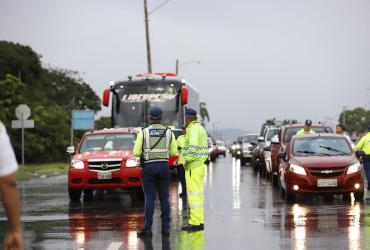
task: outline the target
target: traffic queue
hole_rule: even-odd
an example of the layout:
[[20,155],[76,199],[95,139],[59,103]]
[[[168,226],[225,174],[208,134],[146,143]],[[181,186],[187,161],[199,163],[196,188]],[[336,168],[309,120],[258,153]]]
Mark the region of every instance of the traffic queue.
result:
[[261,177],[265,178],[273,184],[287,201],[294,201],[298,195],[342,195],[344,200],[351,200],[351,193],[356,201],[364,201],[364,188],[369,188],[366,184],[364,170],[368,172],[365,166],[368,161],[367,155],[369,154],[370,144],[366,134],[355,147],[354,142],[345,132],[345,126],[338,124],[335,132],[331,127],[321,123],[313,123],[310,119],[302,123],[289,120],[281,122],[273,120],[267,120],[261,127],[260,134],[247,133],[230,146],[229,151],[233,157],[240,158],[241,166],[249,164]]

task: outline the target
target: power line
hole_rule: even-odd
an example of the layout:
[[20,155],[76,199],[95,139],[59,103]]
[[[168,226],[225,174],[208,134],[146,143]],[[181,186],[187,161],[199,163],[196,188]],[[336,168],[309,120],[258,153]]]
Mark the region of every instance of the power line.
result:
[[161,4],[157,7],[153,9],[153,10],[148,13],[150,15],[155,12],[161,8],[165,5],[169,3],[171,0],[167,0]]

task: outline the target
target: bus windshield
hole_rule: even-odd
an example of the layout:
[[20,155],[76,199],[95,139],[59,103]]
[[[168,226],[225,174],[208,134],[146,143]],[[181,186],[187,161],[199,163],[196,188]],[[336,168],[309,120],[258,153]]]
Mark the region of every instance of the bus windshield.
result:
[[116,90],[121,102],[119,112],[113,112],[113,120],[115,125],[121,127],[144,127],[149,125],[149,112],[151,108],[158,107],[162,109],[163,113],[162,125],[171,126],[178,128],[182,126],[182,109],[180,107],[178,95],[179,89],[178,83],[173,83],[169,81],[139,81],[137,82],[131,82],[119,84],[116,86]]

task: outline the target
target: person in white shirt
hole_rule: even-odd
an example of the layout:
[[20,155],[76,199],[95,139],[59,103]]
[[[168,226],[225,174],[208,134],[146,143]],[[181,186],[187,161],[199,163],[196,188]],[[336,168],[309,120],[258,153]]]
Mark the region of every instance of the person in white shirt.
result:
[[342,124],[337,124],[336,127],[336,134],[344,135],[348,140],[350,144],[352,147],[353,149],[355,146],[350,137],[345,131],[346,129],[344,125]]
[[0,192],[4,208],[6,212],[8,219],[8,229],[4,238],[3,245],[4,250],[23,250],[23,236],[21,223],[20,218],[20,204],[18,192],[16,184],[16,172],[18,168],[18,164],[16,160],[15,155],[8,136],[6,130],[4,126],[0,120]]

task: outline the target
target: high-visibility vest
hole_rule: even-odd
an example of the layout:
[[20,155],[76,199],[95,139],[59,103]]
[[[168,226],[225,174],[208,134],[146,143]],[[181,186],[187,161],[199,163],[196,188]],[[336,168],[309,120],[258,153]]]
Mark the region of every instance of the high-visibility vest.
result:
[[181,135],[177,138],[177,142],[179,154],[178,164],[183,165],[185,164],[184,154],[183,150],[185,145],[185,135]]
[[193,122],[186,127],[185,142],[184,153],[184,157],[186,164],[186,170],[190,170],[196,167],[202,166],[207,159],[209,155],[208,140],[208,136],[206,131],[199,122]]
[[305,131],[304,128],[300,129],[296,134],[297,135],[302,135],[315,134],[315,130],[314,132],[312,129],[308,132]]
[[171,139],[172,130],[161,125],[160,125],[158,126],[152,126],[143,129],[143,157],[145,163],[155,162],[168,161]]
[[356,151],[364,151],[366,155],[370,155],[370,132],[367,133],[367,134],[362,137],[358,143],[355,148]]

